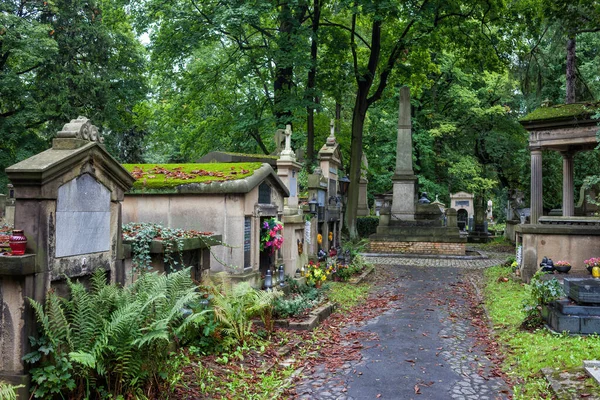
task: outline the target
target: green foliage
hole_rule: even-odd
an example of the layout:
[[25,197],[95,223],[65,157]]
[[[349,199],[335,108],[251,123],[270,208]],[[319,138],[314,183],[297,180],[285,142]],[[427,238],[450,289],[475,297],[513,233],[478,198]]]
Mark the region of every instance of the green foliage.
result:
[[367,216],[369,217],[357,217],[357,231],[360,238],[368,238],[372,234],[376,233],[377,228],[379,223],[379,217],[373,217]]
[[564,296],[564,292],[560,283],[556,278],[546,279],[542,279],[542,276],[547,276],[546,272],[538,271],[532,278],[530,282],[531,292],[531,303],[537,305],[545,305],[559,298]]
[[505,347],[507,357],[502,367],[507,374],[517,382],[514,388],[514,399],[552,398],[553,393],[549,389],[546,381],[539,372],[541,368],[549,368],[554,369],[560,366],[560,371],[582,366],[583,360],[593,359],[600,350],[600,339],[596,336],[571,336],[559,334],[554,334],[544,329],[529,331],[520,329],[525,313],[522,304],[531,299],[531,294],[528,286],[510,278],[508,283],[498,278],[505,277],[511,273],[510,267],[496,266],[485,270],[486,285],[484,290],[485,298],[485,306],[489,313],[497,338]]
[[48,293],[45,305],[30,300],[40,326],[41,336],[39,340],[32,339],[33,352],[25,356],[24,360],[32,365],[33,395],[37,398],[45,398],[56,393],[66,394],[76,392],[85,393],[86,398],[97,392],[107,392],[114,396],[137,393],[138,389],[157,385],[158,376],[162,373],[171,345],[182,340],[187,327],[200,320],[201,313],[186,318],[183,313],[184,308],[197,301],[198,297],[195,286],[189,276],[189,269],[170,274],[142,273],[136,282],[125,288],[107,284],[103,271],[99,270],[94,273],[89,290],[82,284],[67,280],[70,293],[70,298],[60,298],[53,292]]
[[[120,159],[134,161],[132,143],[145,133],[135,115],[135,104],[146,97],[144,48],[133,34],[130,22],[131,17],[120,0],[85,1],[81,0],[58,0],[50,1],[34,0],[30,1],[5,1],[0,6],[0,127],[0,187],[5,187],[6,179],[3,171],[6,167],[44,150],[48,145],[47,138],[54,135],[62,125],[79,115],[85,115],[106,134],[106,144]],[[141,146],[137,146],[136,153],[141,153]]]
[[256,316],[260,316],[265,311],[269,311],[272,306],[275,299],[281,296],[281,292],[276,289],[269,291],[257,290],[251,287],[248,282],[242,282],[234,285],[230,282],[228,273],[220,273],[218,278],[220,279],[221,283],[217,285],[209,278],[207,283],[212,295],[212,304],[216,319],[224,326],[223,331],[229,340],[224,341],[225,348],[232,346],[248,344],[253,336],[251,329],[252,325],[251,319]]
[[2,381],[0,381],[0,399],[5,400],[17,400],[17,395],[16,390],[25,386],[23,385],[19,385],[17,386],[11,385]]
[[312,286],[304,285],[298,285],[296,281],[290,279],[287,281],[289,285],[293,285],[290,289],[290,293],[289,297],[278,298],[275,302],[274,315],[279,318],[295,317],[303,314],[307,311],[313,308],[322,302],[323,296],[322,291]]
[[349,251],[352,259],[353,259],[357,256],[362,252],[366,250],[369,244],[369,239],[358,239],[352,240],[352,239],[344,241],[342,245],[342,250],[345,252]]
[[337,304],[340,312],[346,312],[352,309],[353,307],[367,299],[370,286],[369,284],[351,285],[338,282],[331,282],[329,285],[329,289],[327,295],[329,300]]

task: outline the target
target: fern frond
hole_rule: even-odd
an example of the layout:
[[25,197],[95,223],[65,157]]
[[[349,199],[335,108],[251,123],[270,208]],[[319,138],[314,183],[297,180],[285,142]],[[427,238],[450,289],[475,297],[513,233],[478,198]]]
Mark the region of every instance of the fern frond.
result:
[[69,355],[70,360],[76,362],[85,366],[89,368],[95,368],[96,362],[96,357],[92,354],[84,352],[78,351],[74,352],[70,352]]
[[5,400],[17,400],[17,395],[16,391],[17,389],[25,387],[24,385],[19,385],[17,386],[11,385],[2,381],[0,381],[0,399]]
[[69,352],[72,348],[71,335],[70,326],[63,309],[62,300],[53,292],[48,294],[45,306],[46,315],[48,316],[48,323],[50,336],[54,338],[58,347],[60,345],[64,345],[67,347],[62,351]]

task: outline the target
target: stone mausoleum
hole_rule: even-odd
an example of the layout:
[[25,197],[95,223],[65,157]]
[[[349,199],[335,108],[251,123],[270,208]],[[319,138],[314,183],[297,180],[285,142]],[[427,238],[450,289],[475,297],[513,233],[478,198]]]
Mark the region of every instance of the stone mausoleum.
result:
[[234,279],[251,281],[256,287],[260,286],[260,274],[282,257],[280,253],[271,258],[260,249],[260,230],[263,222],[270,218],[282,219],[284,211],[284,199],[291,193],[268,163],[244,163],[174,164],[169,165],[131,164],[125,166],[134,176],[139,175],[132,191],[127,193],[123,205],[123,222],[152,222],[179,229],[204,231],[220,234],[224,245],[213,249],[210,264],[211,272],[228,271]]
[[[66,124],[53,141],[51,148],[7,168],[6,173],[14,187],[14,228],[23,230],[28,239],[25,255],[0,256],[0,302],[2,309],[0,315],[0,380],[15,384],[29,383],[22,357],[30,351],[28,337],[36,334],[34,313],[27,300],[31,298],[43,303],[46,294],[51,288],[61,294],[65,289],[65,278],[85,280],[94,270],[101,269],[107,271],[111,282],[124,282],[121,233],[121,201],[135,180],[105,149],[97,129],[87,118],[79,117]],[[20,391],[21,398],[28,398],[29,394],[26,387]]]
[[[525,117],[520,122],[529,133],[529,149],[531,153],[531,176],[530,223],[517,225],[515,229],[517,244],[523,245],[523,253],[521,269],[522,276],[528,281],[535,272],[544,256],[556,260],[565,260],[571,263],[573,272],[585,272],[584,259],[600,256],[600,218],[588,216],[576,216],[574,204],[573,159],[577,152],[593,150],[597,145],[598,120],[593,118],[600,104],[588,104],[576,103],[549,107],[541,107]],[[563,177],[562,215],[556,216],[544,215],[543,204],[542,169],[542,158],[543,150],[557,151],[562,155]]]

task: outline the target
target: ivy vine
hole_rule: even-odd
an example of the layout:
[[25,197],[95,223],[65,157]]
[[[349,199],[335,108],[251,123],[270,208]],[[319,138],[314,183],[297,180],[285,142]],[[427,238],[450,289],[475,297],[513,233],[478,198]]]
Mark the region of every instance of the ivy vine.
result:
[[173,269],[180,269],[185,267],[181,257],[181,253],[184,247],[184,239],[193,238],[201,238],[210,234],[207,232],[201,232],[193,230],[185,230],[165,227],[159,224],[151,223],[129,223],[122,226],[123,240],[131,245],[132,249],[132,261],[135,269],[140,270],[151,270],[151,244],[153,240],[159,240],[163,242],[164,254],[163,258],[165,265],[169,265]]

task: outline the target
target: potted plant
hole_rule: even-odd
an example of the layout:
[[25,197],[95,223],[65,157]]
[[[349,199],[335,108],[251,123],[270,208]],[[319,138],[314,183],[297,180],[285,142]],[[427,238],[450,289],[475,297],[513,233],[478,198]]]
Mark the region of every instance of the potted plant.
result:
[[320,287],[322,283],[326,281],[329,274],[331,274],[331,267],[323,267],[320,262],[315,263],[312,261],[310,261],[306,269],[306,273],[305,277],[306,277],[307,284],[312,285],[318,288]]
[[588,272],[592,273],[592,269],[595,267],[600,267],[600,258],[596,257],[594,257],[584,261],[584,263]]
[[560,273],[568,273],[571,268],[571,264],[567,261],[561,260],[554,263],[555,270],[559,272]]

